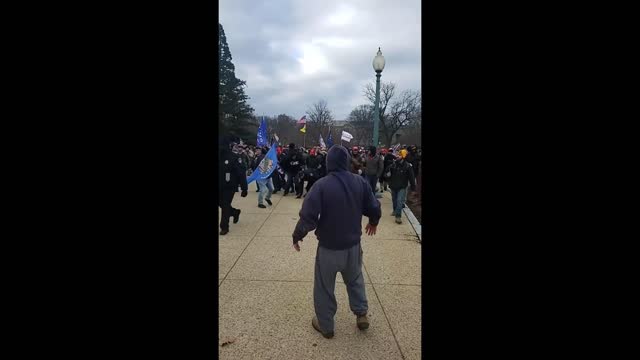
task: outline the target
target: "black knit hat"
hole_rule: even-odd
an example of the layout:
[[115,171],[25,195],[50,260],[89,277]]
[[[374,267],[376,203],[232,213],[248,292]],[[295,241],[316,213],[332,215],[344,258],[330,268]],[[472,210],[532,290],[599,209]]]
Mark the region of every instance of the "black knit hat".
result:
[[288,149],[295,149],[295,144],[294,143],[290,143],[288,147],[290,148]]

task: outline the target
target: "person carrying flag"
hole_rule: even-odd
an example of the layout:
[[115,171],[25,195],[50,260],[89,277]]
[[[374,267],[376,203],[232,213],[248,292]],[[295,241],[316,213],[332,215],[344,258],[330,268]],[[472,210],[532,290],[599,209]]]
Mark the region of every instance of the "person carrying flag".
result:
[[[263,200],[267,202],[271,207],[272,203],[271,200],[271,196],[274,191],[274,188],[272,180],[273,173],[277,172],[274,170],[272,174],[268,178],[264,179],[257,179],[255,183],[259,184],[258,207],[261,208],[265,208],[267,207],[263,204]],[[259,154],[256,160],[257,164],[255,170],[262,166],[267,166],[263,162],[269,150],[266,146],[261,149],[261,154]],[[266,160],[269,161],[269,159]]]

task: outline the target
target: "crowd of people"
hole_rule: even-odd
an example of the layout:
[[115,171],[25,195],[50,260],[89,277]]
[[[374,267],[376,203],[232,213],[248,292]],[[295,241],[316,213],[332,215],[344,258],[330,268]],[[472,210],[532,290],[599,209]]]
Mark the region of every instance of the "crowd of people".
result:
[[[396,218],[396,223],[402,223],[402,209],[405,205],[408,190],[416,191],[416,178],[420,169],[421,149],[414,145],[404,145],[391,148],[383,148],[356,146],[350,147],[350,172],[361,176],[368,182],[375,197],[380,198],[383,191],[391,191],[393,207],[392,213]],[[315,182],[327,175],[326,160],[328,149],[318,146],[309,148],[299,147],[292,143],[285,147],[278,145],[276,149],[278,164],[268,179],[256,180],[256,192],[258,192],[258,207],[266,208],[265,201],[271,207],[271,196],[282,191],[284,197],[294,193],[297,199],[305,197]],[[234,176],[226,175],[221,179],[225,183],[234,182],[236,192],[246,190],[246,179],[242,182],[237,174],[251,175],[260,164],[270,149],[269,147],[260,147],[229,141],[225,146],[226,155],[224,173],[236,172]],[[233,217],[236,224],[240,210],[232,208],[229,201],[227,209],[223,208],[223,219],[221,223],[221,234],[228,232],[228,218]],[[223,193],[225,201],[231,199],[233,195]],[[229,163],[235,168],[230,170]]]
[[[355,315],[357,328],[363,331],[369,329],[368,302],[362,269],[363,250],[361,245],[362,227],[362,216],[368,217],[365,233],[370,236],[375,235],[382,213],[381,204],[376,198],[389,189],[392,196],[392,213],[397,223],[402,223],[401,215],[408,189],[416,191],[416,176],[420,168],[421,151],[416,146],[384,148],[354,146],[349,149],[335,145],[328,149],[316,146],[307,150],[292,143],[286,147],[276,146],[277,165],[266,179],[259,177],[256,182],[259,208],[266,208],[263,201],[272,206],[271,195],[283,190],[283,197],[295,192],[297,198],[306,197],[301,205],[300,216],[292,234],[293,248],[301,252],[301,244],[306,236],[313,231],[318,241],[314,272],[313,298],[315,314],[310,325],[324,337],[329,339],[334,337],[337,302],[335,296],[336,275],[339,271],[346,286],[351,311]],[[220,176],[220,205],[222,209],[221,236],[229,233],[229,219],[233,216],[233,223],[238,223],[241,210],[232,207],[231,203],[236,192],[240,191],[242,197],[246,197],[248,190],[247,177],[254,179],[256,175],[250,176],[258,167],[265,177],[274,165],[268,161],[261,163],[266,156],[273,158],[269,147],[257,147],[223,140],[218,159],[222,165]]]

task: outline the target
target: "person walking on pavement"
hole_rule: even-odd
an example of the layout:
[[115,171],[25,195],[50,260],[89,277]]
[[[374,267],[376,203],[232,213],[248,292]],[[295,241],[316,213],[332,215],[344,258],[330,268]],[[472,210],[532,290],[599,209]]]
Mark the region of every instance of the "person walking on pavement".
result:
[[[384,156],[384,173],[386,174],[395,160],[395,156],[393,155],[393,151],[392,149],[388,149]],[[384,191],[386,191],[388,186],[389,180],[389,178],[386,178],[383,173],[384,187]]]
[[273,194],[277,194],[283,187],[285,183],[284,175],[284,171],[282,167],[282,162],[284,158],[282,147],[278,145],[277,150],[277,154],[278,164],[276,169],[272,175],[274,185],[274,189]]
[[296,198],[301,198],[303,194],[304,188],[304,183],[307,178],[307,174],[308,166],[307,168],[308,155],[304,148],[299,149],[299,154],[301,161],[301,165],[300,169],[297,174],[295,180],[295,185],[294,183],[296,194]]
[[[272,179],[271,175],[273,175],[273,173],[266,179],[262,180],[259,179],[255,181],[259,184],[258,206],[260,208],[267,208],[263,203],[265,200],[271,207],[272,203],[271,200],[271,196],[274,190]],[[257,158],[256,163],[257,161],[256,170],[260,164],[265,157],[269,150],[266,147],[261,149],[261,154]]]
[[417,176],[418,172],[419,164],[418,151],[417,146],[413,145],[412,145],[407,148],[408,152],[406,160],[407,162],[411,163],[412,167],[414,171],[414,175]]
[[402,149],[399,154],[398,159],[392,164],[387,173],[389,180],[389,186],[391,190],[392,196],[393,211],[392,214],[395,218],[396,223],[401,224],[402,220],[401,216],[403,207],[406,200],[407,187],[410,186],[411,191],[415,191],[416,187],[415,178],[411,164],[404,159],[407,157],[407,149]]
[[363,175],[364,173],[363,171],[361,162],[359,160],[359,155],[357,146],[353,146],[350,158],[350,171],[355,174],[359,175]]
[[365,174],[375,196],[376,191],[376,187],[379,179],[382,176],[384,168],[384,161],[382,157],[376,153],[376,146],[370,146],[368,156],[366,157]]
[[379,202],[373,195],[370,185],[363,177],[351,173],[349,169],[351,157],[347,149],[339,145],[334,145],[329,151],[327,157],[327,175],[314,184],[304,201],[299,214],[300,218],[292,234],[294,250],[300,251],[300,243],[308,233],[314,230],[319,242],[316,255],[314,278],[314,306],[316,315],[312,320],[312,326],[326,338],[332,338],[334,334],[334,318],[337,308],[337,304],[334,292],[337,272],[341,273],[348,293],[350,309],[356,316],[357,327],[361,330],[369,329],[369,322],[367,316],[368,306],[362,270],[362,262],[363,252],[360,244],[362,233],[362,215],[366,216],[370,219],[365,229],[368,235],[374,235],[381,216],[381,207]]
[[287,175],[287,179],[283,196],[287,196],[292,188],[295,190],[294,184],[296,184],[296,176],[300,171],[302,167],[302,159],[298,151],[296,151],[294,142],[289,145],[289,151],[284,160],[283,161],[283,167]]
[[[323,165],[321,163],[323,156],[316,154],[316,149],[311,149],[309,153],[309,157],[307,161],[307,168],[305,171],[305,179],[307,182],[306,191],[307,195],[313,185],[320,177]],[[306,193],[304,196],[306,197]]]
[[243,161],[239,156],[231,151],[232,145],[228,139],[221,140],[222,148],[219,154],[219,161],[222,170],[219,174],[219,206],[222,210],[220,226],[220,235],[226,235],[229,231],[229,218],[233,217],[233,223],[238,223],[241,210],[233,208],[231,204],[236,191],[241,188],[241,197],[247,197],[248,189]]

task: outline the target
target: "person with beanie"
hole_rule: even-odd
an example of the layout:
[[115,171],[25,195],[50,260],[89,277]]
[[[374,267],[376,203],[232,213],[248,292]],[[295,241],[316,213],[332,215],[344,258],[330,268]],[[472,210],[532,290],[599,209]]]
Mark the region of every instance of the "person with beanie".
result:
[[360,243],[362,234],[362,216],[369,217],[369,222],[364,229],[369,236],[375,234],[381,215],[380,202],[374,197],[369,183],[362,177],[351,173],[349,169],[351,158],[347,148],[335,144],[329,151],[327,157],[327,175],[315,183],[304,200],[299,214],[300,218],[296,225],[292,236],[294,249],[300,252],[300,244],[308,233],[315,230],[315,234],[318,240],[314,274],[313,296],[315,316],[312,320],[312,327],[326,338],[332,338],[334,334],[334,318],[337,308],[335,293],[336,274],[340,271],[348,293],[350,308],[356,317],[356,325],[361,330],[369,329],[369,322],[367,317],[368,305],[362,270],[363,251]]
[[414,173],[411,164],[405,160],[409,151],[402,149],[399,153],[398,157],[390,167],[388,171],[389,185],[392,195],[392,200],[393,210],[392,214],[396,219],[396,223],[401,224],[402,220],[401,216],[405,200],[406,202],[407,189],[410,185],[411,191],[416,191],[416,185]]

